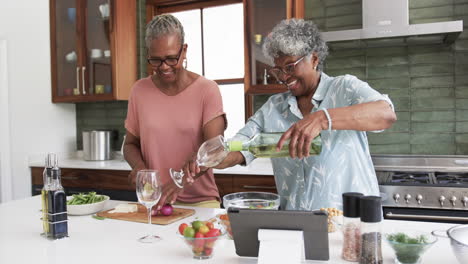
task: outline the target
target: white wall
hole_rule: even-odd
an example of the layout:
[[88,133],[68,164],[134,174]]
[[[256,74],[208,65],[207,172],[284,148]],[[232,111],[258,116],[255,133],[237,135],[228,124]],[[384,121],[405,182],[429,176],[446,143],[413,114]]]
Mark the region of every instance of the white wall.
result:
[[[31,195],[31,181],[30,170],[28,166],[28,156],[34,154],[44,154],[48,152],[70,152],[76,150],[76,117],[74,104],[51,104],[50,40],[49,9],[49,0],[22,0],[20,1],[1,1],[0,16],[0,40],[5,40],[7,48],[7,58],[0,57],[1,63],[6,60],[7,65],[6,84],[0,81],[0,97],[8,96],[8,106],[0,106],[0,136],[6,136],[11,138],[0,141],[0,159],[0,197],[2,202],[12,199],[20,199]],[[4,163],[10,159],[9,165]],[[0,104],[6,101],[0,99]],[[11,180],[11,186],[7,186]]]

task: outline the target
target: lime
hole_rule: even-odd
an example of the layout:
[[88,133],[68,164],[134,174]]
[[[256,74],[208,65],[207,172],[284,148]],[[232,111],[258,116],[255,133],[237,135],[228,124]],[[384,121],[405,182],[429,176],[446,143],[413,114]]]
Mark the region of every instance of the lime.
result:
[[195,236],[195,232],[194,228],[193,228],[189,226],[185,228],[183,232],[184,237],[193,238]]
[[201,226],[205,225],[203,221],[195,220],[197,221],[193,221],[192,223],[192,227],[196,230],[194,231],[198,231]]

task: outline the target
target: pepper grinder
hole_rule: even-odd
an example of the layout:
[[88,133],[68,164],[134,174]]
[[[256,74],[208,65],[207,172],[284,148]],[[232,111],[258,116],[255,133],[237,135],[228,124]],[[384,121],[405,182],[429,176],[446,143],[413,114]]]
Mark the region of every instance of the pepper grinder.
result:
[[381,197],[375,196],[363,196],[360,200],[360,208],[361,230],[361,251],[359,263],[362,264],[382,264],[383,262],[381,242],[382,238],[381,230],[382,228],[382,216]]

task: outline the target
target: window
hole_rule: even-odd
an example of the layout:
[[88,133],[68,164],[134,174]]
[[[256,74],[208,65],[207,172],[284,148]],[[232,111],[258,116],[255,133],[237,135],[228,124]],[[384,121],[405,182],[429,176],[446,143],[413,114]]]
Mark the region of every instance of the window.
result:
[[185,41],[188,45],[187,58],[187,69],[204,76],[209,79],[216,81],[219,85],[228,122],[228,128],[225,132],[225,137],[230,138],[245,124],[244,105],[244,43],[243,20],[243,4],[239,3],[226,5],[170,12],[180,20],[184,27],[185,33]]

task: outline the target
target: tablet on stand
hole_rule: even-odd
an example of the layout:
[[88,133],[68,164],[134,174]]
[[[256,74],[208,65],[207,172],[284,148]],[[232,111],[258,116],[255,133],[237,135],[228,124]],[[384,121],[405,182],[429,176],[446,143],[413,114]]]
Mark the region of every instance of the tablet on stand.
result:
[[[322,211],[284,211],[272,210],[250,209],[241,209],[230,206],[228,213],[237,255],[249,257],[258,257],[259,253],[260,243],[259,239],[277,239],[277,245],[283,243],[283,245],[291,244],[295,241],[303,242],[303,251],[305,259],[310,260],[329,260],[329,250],[327,220],[327,214]],[[281,231],[300,231],[303,233],[298,236],[299,232],[279,232]],[[296,240],[302,234],[302,241]],[[272,232],[275,230],[281,230],[277,232]],[[267,243],[274,244],[272,241]],[[281,253],[288,254],[286,251]],[[273,254],[279,254],[277,251]]]

